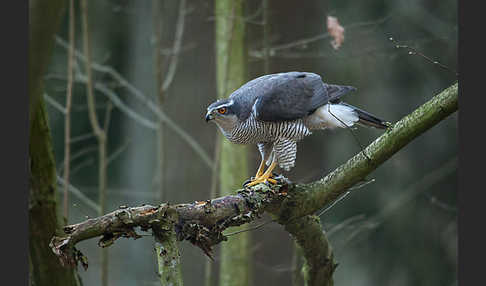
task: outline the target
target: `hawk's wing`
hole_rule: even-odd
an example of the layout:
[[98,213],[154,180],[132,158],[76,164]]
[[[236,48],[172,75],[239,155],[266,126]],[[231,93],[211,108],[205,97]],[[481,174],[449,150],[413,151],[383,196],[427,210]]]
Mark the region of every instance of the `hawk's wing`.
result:
[[[329,101],[333,102],[338,101],[340,97],[349,91],[356,89],[348,86],[328,85],[323,83],[321,77],[315,73],[297,72],[284,73],[266,76],[258,84],[258,95],[253,106],[253,112],[258,120],[267,121],[283,121],[294,120],[309,115],[319,107],[325,104]],[[257,87],[254,82],[253,88]]]

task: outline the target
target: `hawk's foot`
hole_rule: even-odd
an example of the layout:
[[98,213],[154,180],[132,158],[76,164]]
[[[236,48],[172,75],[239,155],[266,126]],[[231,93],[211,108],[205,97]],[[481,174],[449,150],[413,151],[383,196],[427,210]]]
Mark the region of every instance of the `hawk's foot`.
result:
[[255,178],[251,180],[247,180],[244,184],[243,186],[246,187],[250,187],[256,185],[260,183],[266,183],[277,184],[277,180],[274,179],[269,176],[266,176],[262,175],[262,176]]

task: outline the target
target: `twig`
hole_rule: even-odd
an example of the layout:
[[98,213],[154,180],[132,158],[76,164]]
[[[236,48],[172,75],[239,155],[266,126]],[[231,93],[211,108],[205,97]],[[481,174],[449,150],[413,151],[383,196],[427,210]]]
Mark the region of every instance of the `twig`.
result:
[[272,222],[274,222],[277,220],[270,220],[253,227],[245,229],[244,229],[230,233],[224,235],[226,236],[231,236],[244,232],[255,230],[260,228]]
[[[178,52],[180,54],[187,51],[191,50],[197,47],[197,44],[192,42],[181,46]],[[172,47],[170,48],[160,48],[159,50],[159,54],[162,55],[167,56],[171,56],[175,54],[175,52]]]
[[[135,111],[122,102],[119,97],[115,93],[115,92],[99,82],[94,85],[94,88],[109,98],[112,103],[113,104],[124,113],[136,122],[147,128],[154,130],[158,129],[158,125],[154,122],[141,116]],[[79,80],[85,82],[87,78],[84,75],[78,74],[77,77]]]
[[[93,62],[90,65],[94,70],[106,73],[113,77],[116,81],[120,83],[120,86],[125,88],[133,94],[135,98],[145,105],[152,112],[171,129],[177,134],[194,150],[196,154],[200,156],[203,161],[208,167],[212,168],[213,164],[209,156],[194,138],[193,138],[184,130],[179,126],[154,103],[139,90],[122,77],[117,71],[110,67],[101,65]],[[110,94],[110,99],[119,109],[123,104],[119,98],[114,98],[114,93],[110,92],[104,94],[106,95]],[[66,49],[66,42],[59,37],[56,37],[56,42]],[[144,126],[149,127],[152,125],[152,130],[158,128],[157,124],[150,124],[150,122],[145,122]],[[86,61],[85,57],[78,52],[75,52],[76,57],[82,61]],[[136,117],[140,118],[140,116],[136,116],[133,112],[129,112],[132,118]],[[100,89],[99,83],[97,83],[94,88]],[[106,92],[108,88],[102,89]],[[130,110],[125,107],[125,111]]]
[[111,113],[113,106],[113,104],[109,101],[106,108],[105,113],[104,125],[103,129],[106,133],[108,131],[111,117]]
[[83,161],[79,163],[79,164],[72,168],[72,170],[70,172],[71,175],[73,175],[75,174],[83,168],[92,165],[94,162],[94,158],[90,157]]
[[398,44],[396,40],[392,37],[390,37],[389,40],[394,43],[397,49],[402,48],[406,49],[410,52],[407,53],[410,55],[418,55],[426,60],[431,63],[449,71],[453,73],[457,76],[459,76],[458,72],[435,60],[434,60],[427,56],[422,53],[416,49],[407,45],[402,45]]
[[338,224],[335,225],[329,229],[326,233],[328,237],[330,237],[335,233],[336,233],[340,230],[348,226],[349,225],[351,225],[356,222],[364,219],[365,217],[365,215],[363,214],[359,214],[346,219]]
[[348,191],[343,194],[330,205],[320,212],[317,216],[318,217],[319,217],[329,210],[335,205],[345,198],[350,192],[351,191]]
[[445,211],[453,213],[457,213],[457,208],[451,206],[439,200],[438,198],[427,193],[423,194],[429,199],[430,203],[436,206]]
[[72,98],[73,76],[74,48],[74,32],[75,34],[74,25],[75,18],[74,11],[74,0],[69,0],[69,46],[67,70],[68,76],[66,97],[65,130],[64,146],[65,150],[64,155],[64,171],[63,169],[64,180],[66,183],[64,187],[63,206],[63,213],[67,223],[68,220],[68,193],[70,165],[70,152],[71,120],[71,104]]
[[181,0],[179,4],[179,9],[177,23],[176,25],[175,38],[173,45],[173,56],[172,54],[166,77],[161,88],[163,91],[167,91],[171,84],[173,80],[177,67],[180,50],[184,31],[185,19],[185,14],[186,0]]
[[119,156],[128,146],[131,142],[131,141],[129,138],[124,144],[117,149],[110,155],[108,156],[106,164],[107,164],[107,166]]
[[[345,61],[355,60],[365,55],[379,55],[384,54],[392,49],[391,47],[373,47],[369,48],[365,48],[357,50],[350,50],[346,53],[344,50],[339,53],[331,53],[322,49],[318,51],[312,51],[308,52],[302,51],[282,51],[271,55],[272,58],[291,59],[331,59],[329,58]],[[263,58],[263,53],[259,50],[250,50],[249,55],[257,60]],[[414,42],[418,42],[425,43],[431,42],[439,40],[445,40],[442,38],[424,38],[420,39],[414,40]]]
[[[96,146],[88,146],[90,147],[86,147],[72,154],[71,153],[70,160],[72,161],[86,154],[94,151],[98,149],[97,148]],[[63,158],[63,160],[59,166],[58,172],[63,172],[63,169],[65,164]]]
[[[273,56],[278,51],[289,49],[295,47],[304,46],[317,41],[329,38],[330,34],[326,32],[309,38],[300,39],[289,43],[283,44],[278,45],[270,48],[270,56]],[[345,30],[350,30],[361,27],[379,25],[385,22],[391,18],[391,14],[381,19],[374,21],[361,22],[352,24],[345,26]]]
[[95,137],[94,133],[90,132],[75,137],[71,137],[70,142],[71,144],[79,142],[84,140],[89,139],[93,137]]
[[87,76],[86,77],[86,87],[88,107],[89,117],[90,122],[92,127],[95,134],[100,140],[104,140],[104,133],[99,124],[96,113],[95,106],[96,106],[95,99],[93,92],[92,74],[91,69],[90,63],[91,61],[89,35],[88,27],[87,8],[87,0],[82,0],[81,4],[82,8],[82,12],[83,44],[84,56],[86,60],[85,63],[86,63],[85,67]]
[[85,204],[98,214],[99,212],[100,214],[100,206],[95,202],[82,193],[82,192],[73,186],[69,184],[66,184],[66,183],[63,178],[61,178],[58,174],[57,176],[57,180],[59,184],[63,186],[63,187],[67,185],[68,186],[68,190],[82,202]]
[[63,114],[65,115],[67,112],[65,107],[64,107],[51,97],[46,93],[43,94],[44,98],[47,102],[48,103]]

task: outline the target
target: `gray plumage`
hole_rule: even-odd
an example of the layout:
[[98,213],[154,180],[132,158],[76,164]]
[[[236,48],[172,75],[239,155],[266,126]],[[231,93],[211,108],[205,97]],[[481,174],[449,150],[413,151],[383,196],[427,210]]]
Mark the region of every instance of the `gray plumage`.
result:
[[207,108],[206,120],[214,120],[226,138],[235,144],[257,144],[259,151],[268,166],[274,159],[278,163],[279,167],[287,171],[295,165],[298,141],[311,134],[311,130],[315,130],[338,127],[348,127],[358,123],[379,128],[386,128],[387,124],[375,116],[348,104],[341,102],[340,98],[348,92],[356,89],[350,86],[333,85],[324,83],[319,75],[306,72],[288,72],[262,76],[248,82],[232,93],[228,98],[216,101]]

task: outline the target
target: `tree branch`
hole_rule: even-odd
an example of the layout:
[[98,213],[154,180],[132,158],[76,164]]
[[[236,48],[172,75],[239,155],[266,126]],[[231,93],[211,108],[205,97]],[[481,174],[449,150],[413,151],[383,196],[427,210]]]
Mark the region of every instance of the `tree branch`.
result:
[[293,217],[299,217],[316,212],[324,206],[331,203],[342,195],[351,187],[357,183],[365,180],[365,177],[411,141],[457,110],[458,108],[458,84],[455,83],[402,119],[388,128],[386,132],[369,145],[364,151],[371,160],[367,159],[362,152],[359,153],[325,177],[315,182],[308,184],[299,184],[293,186],[292,197],[286,200],[279,211],[280,223],[284,224]]
[[[358,182],[363,181],[365,177],[411,141],[457,110],[458,106],[458,84],[455,83],[402,119],[390,127],[387,131],[368,146],[365,150],[371,160],[367,159],[361,152],[322,179],[309,184],[293,184],[286,181],[271,188],[263,184],[237,191],[236,195],[230,195],[211,200],[189,204],[150,206],[123,208],[103,216],[65,227],[63,236],[56,236],[52,238],[50,246],[64,265],[76,265],[78,261],[85,262],[85,260],[74,247],[77,242],[102,235],[99,246],[108,246],[121,236],[139,238],[132,228],[139,227],[145,231],[158,228],[159,224],[166,222],[167,214],[176,215],[177,219],[174,227],[178,240],[188,240],[200,248],[211,257],[211,247],[227,238],[221,233],[224,229],[253,221],[266,211],[276,216],[279,223],[286,226],[287,230],[298,237],[298,223],[309,218],[304,218],[336,200]],[[317,265],[314,261],[307,260],[309,265]],[[308,245],[304,240],[300,246]],[[328,266],[334,268],[332,263]]]
[[286,225],[285,226],[285,230],[292,234],[298,245],[301,249],[305,258],[306,262],[303,267],[305,280],[307,281],[307,285],[333,285],[332,275],[337,265],[333,260],[333,257],[330,245],[322,229],[319,217],[314,215],[308,215],[301,218],[296,219]]
[[[260,215],[269,204],[284,196],[285,192],[279,193],[269,191],[268,187],[256,186],[251,190],[241,190],[235,195],[231,195],[203,202],[196,202],[189,204],[180,204],[176,205],[162,204],[158,206],[145,205],[138,207],[130,207],[122,206],[117,210],[100,217],[89,219],[80,223],[64,227],[64,235],[53,237],[50,244],[53,251],[60,259],[62,264],[73,266],[80,262],[87,267],[87,261],[74,246],[81,241],[100,236],[99,247],[107,247],[120,237],[131,237],[136,239],[140,237],[135,231],[134,227],[139,227],[143,232],[151,229],[156,233],[164,233],[168,231],[165,226],[172,220],[176,221],[173,227],[175,229],[178,240],[187,240],[199,247],[211,258],[211,247],[226,239],[221,232],[230,226],[237,226],[251,221]],[[262,187],[267,191],[262,191]]]

